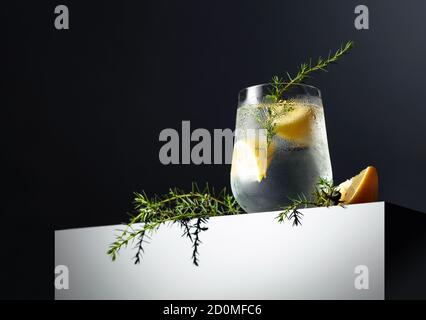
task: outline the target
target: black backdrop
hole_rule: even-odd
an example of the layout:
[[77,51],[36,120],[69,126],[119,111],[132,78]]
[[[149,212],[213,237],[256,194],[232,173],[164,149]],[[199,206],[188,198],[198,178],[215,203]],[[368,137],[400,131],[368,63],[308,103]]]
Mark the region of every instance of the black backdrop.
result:
[[[191,128],[234,128],[237,93],[243,87],[268,81],[275,73],[294,72],[298,64],[310,57],[324,55],[347,40],[354,40],[357,47],[327,74],[318,74],[311,82],[322,90],[335,181],[339,182],[353,175],[369,164],[375,165],[379,170],[381,199],[426,212],[424,197],[426,174],[424,79],[426,50],[425,31],[426,1],[173,1],[157,0],[153,1],[21,1],[1,4],[1,91],[0,98],[4,196],[2,200],[5,252],[2,258],[2,297],[49,297],[53,292],[53,229],[122,223],[131,207],[132,191],[145,189],[149,194],[165,192],[171,186],[189,187],[192,180],[218,187],[229,186],[229,165],[192,165],[162,166],[158,159],[160,131],[165,128],[180,128],[181,120],[191,120]],[[70,11],[70,30],[59,31],[54,28],[54,7],[59,4],[67,4]],[[354,28],[354,7],[359,4],[367,4],[370,10],[370,29],[359,31]]]

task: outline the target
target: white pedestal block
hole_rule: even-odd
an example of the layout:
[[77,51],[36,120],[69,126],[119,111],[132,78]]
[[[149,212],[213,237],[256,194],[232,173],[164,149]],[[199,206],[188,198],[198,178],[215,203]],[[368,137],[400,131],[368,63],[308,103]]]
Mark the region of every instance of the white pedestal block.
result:
[[276,219],[277,212],[210,218],[208,224],[208,230],[201,233],[200,262],[198,267],[193,265],[191,259],[192,250],[190,241],[182,236],[182,230],[178,225],[162,226],[145,247],[145,253],[140,265],[134,265],[132,258],[135,253],[131,246],[121,251],[117,261],[112,262],[106,252],[120,226],[111,226],[55,231],[55,265],[66,265],[69,271],[69,289],[55,290],[55,299],[260,299],[374,299],[397,298],[426,298],[426,215],[382,202],[341,207],[303,209],[302,226],[293,227],[289,221],[279,225]]

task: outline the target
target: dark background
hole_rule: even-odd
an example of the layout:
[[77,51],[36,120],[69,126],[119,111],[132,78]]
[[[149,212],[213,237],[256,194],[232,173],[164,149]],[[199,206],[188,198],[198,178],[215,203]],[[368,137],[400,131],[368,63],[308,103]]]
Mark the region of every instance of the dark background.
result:
[[[426,48],[426,1],[416,1],[173,1],[156,0],[152,1],[25,1],[3,3],[0,10],[1,78],[0,90],[2,169],[2,223],[1,298],[47,298],[53,295],[53,229],[115,224],[126,220],[134,191],[146,190],[148,194],[163,193],[171,186],[189,188],[192,181],[205,182],[220,188],[229,185],[229,165],[161,165],[158,158],[160,131],[165,128],[180,129],[182,120],[191,120],[192,128],[234,128],[238,90],[246,86],[266,82],[275,74],[294,73],[300,63],[336,49],[343,41],[355,40],[355,49],[327,74],[318,74],[310,82],[322,90],[334,177],[337,183],[357,173],[367,165],[377,166],[380,177],[380,199],[426,212],[424,199],[426,172],[424,80]],[[70,9],[70,30],[55,30],[54,25],[54,7],[65,3]],[[359,4],[367,4],[370,10],[370,30],[354,29],[354,7]]]

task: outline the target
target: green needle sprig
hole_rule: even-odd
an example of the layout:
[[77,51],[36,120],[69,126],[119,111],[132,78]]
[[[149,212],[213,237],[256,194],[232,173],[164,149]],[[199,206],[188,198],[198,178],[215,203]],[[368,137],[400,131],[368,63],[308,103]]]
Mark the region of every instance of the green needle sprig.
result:
[[255,119],[258,123],[261,128],[266,130],[267,146],[269,146],[272,140],[276,133],[275,127],[276,125],[276,119],[278,119],[294,109],[295,101],[291,100],[285,100],[275,103],[264,103],[254,107],[249,107],[248,111]]
[[200,232],[208,230],[205,225],[209,217],[239,214],[244,213],[232,195],[228,194],[225,188],[218,193],[207,185],[202,190],[193,182],[192,189],[189,193],[177,188],[172,188],[166,195],[161,197],[155,196],[151,198],[144,193],[135,193],[134,205],[136,214],[132,216],[128,224],[120,232],[110,247],[107,253],[115,261],[119,251],[130,244],[135,244],[137,251],[134,258],[136,264],[141,261],[141,257],[144,252],[143,244],[155,233],[161,225],[179,223],[184,231],[183,236],[187,237],[193,244],[193,263],[198,266],[198,248],[201,243],[199,236]]
[[291,76],[287,71],[287,81],[285,82],[283,78],[276,76],[272,77],[272,89],[269,97],[276,102],[280,101],[284,92],[293,85],[300,83],[306,78],[310,78],[310,74],[317,71],[322,71],[326,72],[329,65],[337,62],[342,56],[346,54],[352,49],[354,45],[354,41],[349,41],[342,45],[333,55],[330,50],[329,55],[325,59],[320,56],[315,64],[313,64],[311,58],[308,63],[302,63],[299,67],[297,74],[295,76]]
[[327,207],[337,205],[342,205],[341,201],[340,203],[341,194],[338,189],[338,187],[334,186],[332,182],[320,177],[314,192],[313,191],[311,199],[309,199],[303,194],[299,196],[295,199],[290,199],[292,203],[285,207],[283,211],[277,216],[278,222],[282,222],[285,220],[292,220],[295,227],[301,224],[301,218],[303,215],[299,210],[303,208],[316,207]]
[[351,50],[354,45],[354,41],[349,41],[343,45],[332,55],[330,51],[326,59],[319,57],[314,65],[311,58],[309,63],[302,63],[300,66],[296,75],[292,77],[287,71],[287,82],[282,78],[278,76],[273,76],[271,82],[271,89],[269,94],[265,96],[264,103],[254,110],[256,120],[261,128],[266,130],[268,147],[276,133],[276,129],[275,126],[276,120],[294,109],[292,106],[296,103],[294,100],[283,99],[283,94],[293,85],[301,83],[304,79],[312,77],[309,74],[319,71],[327,72],[327,67],[331,64],[336,63],[340,58]]
[[[134,205],[136,213],[125,226],[124,229],[120,229],[115,241],[111,244],[107,252],[113,261],[117,259],[120,250],[132,244],[137,251],[133,258],[135,264],[139,264],[145,251],[144,247],[162,224],[178,224],[183,231],[182,236],[190,240],[192,247],[191,259],[195,266],[199,266],[199,246],[201,245],[200,234],[208,229],[206,225],[210,217],[230,215],[245,214],[232,195],[228,194],[225,188],[218,193],[207,185],[202,190],[194,182],[191,191],[185,192],[176,188],[170,189],[169,193],[161,197],[155,196],[150,198],[144,193],[135,193]],[[280,223],[286,220],[291,221],[294,227],[301,224],[302,213],[298,209],[317,206],[327,206],[339,204],[340,193],[332,183],[324,179],[320,179],[313,194],[313,200],[309,200],[303,195],[292,201],[277,217]]]

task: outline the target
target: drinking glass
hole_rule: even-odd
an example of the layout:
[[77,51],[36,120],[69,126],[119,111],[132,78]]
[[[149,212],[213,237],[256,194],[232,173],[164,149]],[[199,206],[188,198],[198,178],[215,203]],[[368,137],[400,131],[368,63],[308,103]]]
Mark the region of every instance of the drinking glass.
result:
[[303,84],[294,84],[288,87],[279,99],[273,96],[274,88],[273,84],[260,84],[243,89],[239,92],[234,145],[231,170],[231,185],[232,191],[237,201],[246,212],[273,211],[281,209],[290,203],[292,199],[302,196],[310,198],[320,177],[332,181],[332,169],[328,146],[324,113],[320,90],[312,86]]

